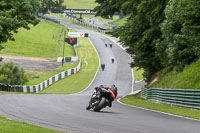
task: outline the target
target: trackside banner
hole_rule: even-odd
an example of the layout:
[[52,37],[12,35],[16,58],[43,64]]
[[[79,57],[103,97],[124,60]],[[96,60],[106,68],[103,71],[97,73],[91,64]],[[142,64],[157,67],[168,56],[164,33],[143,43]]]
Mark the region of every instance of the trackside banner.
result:
[[63,12],[65,13],[76,14],[91,14],[95,15],[97,13],[93,11],[88,9],[67,9]]
[[84,33],[74,32],[68,32],[68,36],[71,37],[88,37],[88,33]]
[[72,46],[77,44],[77,38],[65,38],[65,42],[66,42],[72,45]]

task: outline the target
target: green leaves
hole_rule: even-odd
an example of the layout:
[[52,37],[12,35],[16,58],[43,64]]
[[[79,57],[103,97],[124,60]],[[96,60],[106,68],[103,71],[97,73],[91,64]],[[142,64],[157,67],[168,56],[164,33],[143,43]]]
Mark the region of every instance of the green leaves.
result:
[[163,39],[160,44],[164,45],[165,49],[159,51],[160,54],[165,53],[163,54],[167,55],[165,59],[162,56],[161,60],[168,60],[169,61],[165,61],[165,66],[170,66],[179,70],[183,69],[185,65],[189,64],[196,60],[200,57],[200,21],[199,22],[200,16],[200,1],[196,0],[180,0],[176,1],[174,0],[170,0],[165,10],[165,12],[166,20],[160,25],[162,33]]
[[[119,11],[123,11],[124,14],[128,14],[131,16],[127,19],[127,23],[120,27],[116,32],[117,36],[119,36],[122,43],[127,47],[128,47],[127,52],[132,55],[133,59],[132,66],[136,66],[144,69],[144,76],[146,79],[146,81],[150,81],[151,77],[157,72],[166,67],[178,70],[182,70],[184,66],[191,63],[200,57],[200,0],[133,0],[95,0],[101,5],[96,8],[98,15],[104,16],[109,15],[113,15],[113,12]],[[111,7],[109,10],[106,8]]]
[[1,66],[0,67],[0,83],[6,83],[12,85],[22,85],[26,82],[28,81],[28,80],[25,74],[24,75],[24,71],[23,68],[20,69],[12,63],[11,62],[9,63],[5,63]]
[[64,0],[40,0],[41,3],[40,12],[44,14],[49,12],[47,11],[50,10],[55,13],[61,13],[65,8],[66,10],[66,6],[63,6]]
[[1,0],[0,5],[0,40],[0,44],[7,41],[8,40],[14,40],[13,36],[13,32],[16,33],[19,28],[23,27],[27,29],[29,29],[29,28],[28,24],[32,24],[35,25],[40,21],[36,19],[36,18],[32,13],[32,7],[29,2],[30,1],[24,0],[14,0],[10,1],[6,0]]

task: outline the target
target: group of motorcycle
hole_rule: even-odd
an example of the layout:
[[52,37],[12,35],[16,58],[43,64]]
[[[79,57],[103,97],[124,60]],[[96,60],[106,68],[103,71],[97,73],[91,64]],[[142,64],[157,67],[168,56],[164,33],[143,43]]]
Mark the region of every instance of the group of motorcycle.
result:
[[[111,107],[112,105],[112,103],[117,96],[117,87],[114,85],[109,86],[111,87],[105,87],[107,86],[100,85],[99,87],[95,87],[95,90],[91,97],[90,102],[89,100],[89,105],[85,108],[88,110],[92,109],[93,110],[97,112],[99,112],[99,111],[107,106]],[[105,64],[101,64],[101,67],[104,72],[105,66]],[[114,63],[114,57],[112,57],[111,60],[112,63]],[[105,42],[105,46],[107,47],[108,46],[107,42]],[[110,42],[110,48],[112,48],[112,44]]]

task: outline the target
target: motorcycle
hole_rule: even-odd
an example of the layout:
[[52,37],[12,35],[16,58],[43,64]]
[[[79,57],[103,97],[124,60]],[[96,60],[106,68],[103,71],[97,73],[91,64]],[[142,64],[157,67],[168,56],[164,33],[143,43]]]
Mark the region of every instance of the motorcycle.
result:
[[112,100],[113,102],[117,95],[117,87],[114,85],[110,87],[103,87],[102,85],[99,87],[95,87],[95,90],[91,97],[90,102],[89,100],[89,104],[86,108],[87,110],[91,109],[96,112],[100,112],[99,111],[107,106],[111,107],[112,105]]

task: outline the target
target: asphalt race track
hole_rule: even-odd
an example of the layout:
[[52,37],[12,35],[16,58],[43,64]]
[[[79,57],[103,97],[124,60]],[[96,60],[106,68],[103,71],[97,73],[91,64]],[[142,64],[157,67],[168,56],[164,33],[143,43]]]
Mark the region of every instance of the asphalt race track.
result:
[[[105,71],[99,70],[94,80],[89,87],[80,93],[69,95],[44,95],[4,94],[0,94],[0,114],[9,118],[12,119],[29,123],[40,126],[49,128],[60,131],[71,133],[78,133],[82,132],[87,133],[154,133],[200,133],[200,121],[192,120],[156,112],[123,105],[115,101],[112,108],[107,107],[100,112],[87,111],[85,108],[89,100],[95,86],[102,84],[107,85],[115,84],[119,88],[118,97],[124,96],[132,91],[132,77],[131,70],[128,63],[132,62],[130,56],[123,51],[120,47],[113,43],[113,48],[105,47],[104,42],[113,42],[103,35],[92,31],[86,30],[77,26],[72,25],[62,20],[62,24],[78,31],[89,33],[89,38],[97,50],[101,63],[106,63]],[[113,65],[111,62],[111,56],[115,57],[116,61]]]

